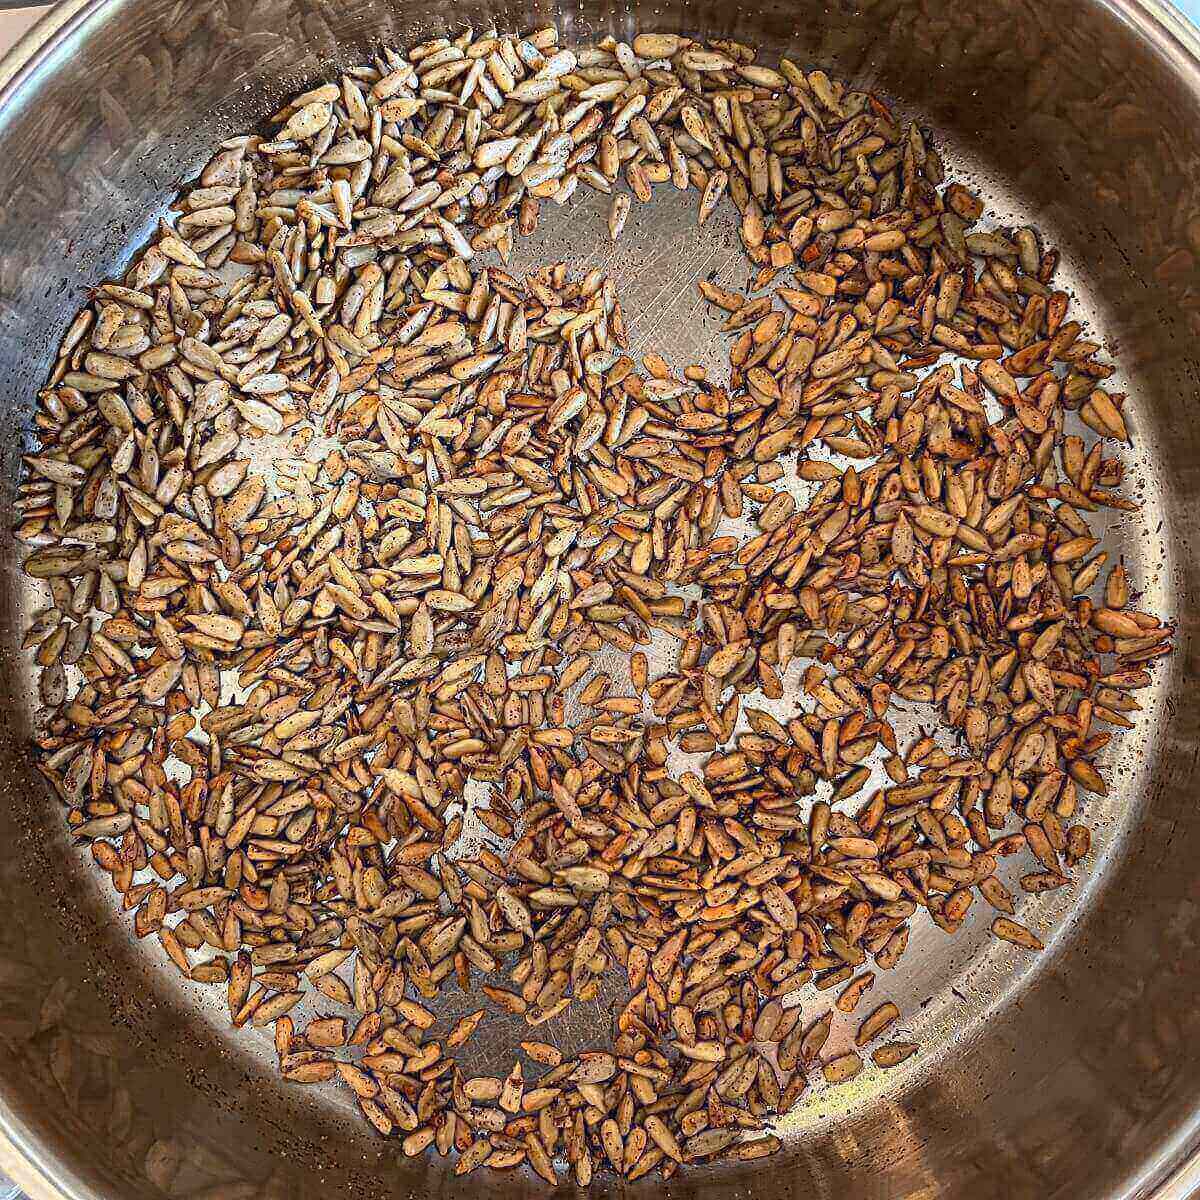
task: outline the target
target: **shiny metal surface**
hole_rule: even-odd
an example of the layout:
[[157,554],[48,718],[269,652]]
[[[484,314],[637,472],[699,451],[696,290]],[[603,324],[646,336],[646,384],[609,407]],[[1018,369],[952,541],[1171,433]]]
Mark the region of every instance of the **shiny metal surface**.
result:
[[[456,1179],[438,1161],[408,1161],[369,1131],[335,1093],[284,1085],[274,1074],[268,1033],[226,1031],[219,996],[176,981],[154,948],[132,945],[126,920],[63,836],[58,811],[27,759],[33,691],[17,650],[25,597],[7,529],[20,448],[52,350],[87,288],[118,270],[183,180],[192,178],[214,142],[250,126],[280,98],[387,40],[402,43],[467,22],[512,28],[558,20],[568,41],[650,27],[736,37],[877,89],[934,127],[957,176],[975,181],[999,222],[1035,222],[1064,250],[1064,273],[1093,327],[1118,355],[1138,437],[1129,483],[1147,507],[1108,529],[1108,549],[1123,555],[1148,607],[1180,621],[1180,650],[1161,672],[1140,728],[1118,746],[1112,796],[1090,808],[1098,848],[1073,889],[1027,902],[1021,918],[1050,935],[1047,953],[1031,959],[988,937],[982,912],[955,940],[926,924],[899,968],[877,986],[905,1010],[904,1030],[929,1048],[902,1069],[813,1097],[785,1122],[786,1150],[775,1159],[631,1185],[637,1195],[760,1198],[1184,1198],[1200,1184],[1200,957],[1200,768],[1197,626],[1200,622],[1200,353],[1200,45],[1170,10],[1129,0],[747,0],[644,0],[643,4],[379,0],[67,0],[0,65],[0,695],[6,712],[0,748],[0,1165],[36,1196],[89,1200],[180,1197],[226,1200],[525,1193],[545,1187],[522,1176]],[[661,188],[652,206],[636,209],[617,248],[606,243],[602,205],[585,197],[550,215],[518,252],[521,265],[560,258],[603,266],[618,279],[638,350],[658,349],[675,365],[724,363],[725,347],[694,292],[701,275],[740,281],[745,271],[730,215],[696,233],[692,198]],[[608,1016],[597,1006],[555,1032],[564,1042],[586,1040]]]

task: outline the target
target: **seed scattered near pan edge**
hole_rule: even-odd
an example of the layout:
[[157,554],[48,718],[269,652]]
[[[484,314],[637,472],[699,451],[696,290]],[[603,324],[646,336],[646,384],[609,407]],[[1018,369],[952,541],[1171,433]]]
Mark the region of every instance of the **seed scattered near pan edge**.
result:
[[[545,28],[522,38],[474,30],[380,56],[291,100],[260,134],[224,142],[120,282],[104,283],[70,326],[37,409],[19,500],[26,572],[49,592],[26,633],[46,710],[37,761],[135,921],[189,979],[225,986],[232,1024],[273,1027],[280,1072],[291,1081],[345,1085],[372,1126],[408,1154],[451,1155],[456,1173],[527,1165],[547,1182],[611,1171],[631,1179],[722,1156],[751,1161],[780,1148],[770,1122],[799,1101],[832,1033],[833,1010],[806,1028],[794,1003],[811,984],[848,1014],[903,954],[918,910],[953,934],[982,894],[997,938],[1039,950],[998,870],[1001,858],[1028,850],[1025,893],[1064,887],[1090,850],[1085,795],[1107,789],[1097,758],[1133,715],[1174,630],[1136,606],[1122,563],[1110,564],[1088,514],[1133,509],[1112,443],[1130,440],[1124,397],[1054,281],[1057,259],[1032,230],[985,227],[979,198],[945,178],[938,151],[876,96],[737,44],[650,33],[569,51]],[[481,257],[535,231],[541,204],[567,202],[581,184],[610,195],[609,236],[662,184],[696,192],[698,226],[729,198],[754,275],[746,293],[699,282],[731,338],[729,380],[628,353],[626,318],[611,281],[555,263],[520,279]],[[569,1057],[535,1033],[616,971],[628,985],[607,1040]],[[496,1012],[523,1018],[531,1029],[503,1076],[466,1076],[454,1056]],[[889,718],[896,700],[921,705],[943,729],[901,746]],[[857,1026],[860,1048],[896,1025],[900,1011],[884,1001]],[[451,1025],[435,1002],[454,987],[487,1000]],[[676,668],[652,679],[644,649],[657,637],[677,646]],[[865,1069],[857,1052],[823,1059],[831,1084]],[[874,1067],[896,1067],[918,1047],[897,1041],[872,1051]],[[628,681],[600,668],[607,648],[628,657]],[[793,455],[809,499],[798,503],[781,458]],[[722,521],[750,516],[754,537],[723,535]],[[803,705],[785,721],[769,705],[790,693]],[[667,770],[672,749],[697,756],[692,771]],[[890,783],[863,795],[878,762]]]

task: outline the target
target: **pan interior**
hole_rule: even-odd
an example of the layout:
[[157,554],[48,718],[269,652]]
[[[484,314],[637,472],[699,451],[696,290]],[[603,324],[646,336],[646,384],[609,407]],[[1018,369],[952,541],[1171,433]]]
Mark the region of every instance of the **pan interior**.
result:
[[[990,937],[980,903],[957,938],[917,920],[908,953],[872,994],[899,1003],[905,1020],[896,1032],[926,1048],[901,1068],[807,1095],[779,1128],[788,1143],[782,1160],[688,1173],[671,1187],[695,1195],[735,1187],[763,1196],[872,1195],[882,1172],[890,1196],[1019,1195],[1039,1177],[1080,1195],[1120,1195],[1190,1130],[1200,1075],[1188,1068],[1187,966],[1179,957],[1195,934],[1195,889],[1186,865],[1200,829],[1182,798],[1195,767],[1190,644],[1195,550],[1189,540],[1200,438],[1180,400],[1196,395],[1186,341],[1189,264],[1171,263],[1192,230],[1184,201],[1197,156],[1169,133],[1194,98],[1162,83],[1163,60],[1130,49],[1129,30],[1103,9],[1072,9],[1053,64],[1062,79],[1046,93],[1042,52],[1017,80],[997,27],[1023,52],[1060,6],[986,5],[990,30],[972,32],[972,3],[934,12],[901,1],[862,9],[784,6],[718,11],[702,4],[522,12],[460,4],[454,18],[523,28],[557,18],[567,43],[651,27],[735,36],[877,89],[933,128],[951,176],[978,189],[997,225],[1032,224],[1065,255],[1057,282],[1123,368],[1110,387],[1130,394],[1136,445],[1127,458],[1127,489],[1144,508],[1105,527],[1105,550],[1124,561],[1146,608],[1179,618],[1185,635],[1175,662],[1158,673],[1138,726],[1109,750],[1111,794],[1088,804],[1094,851],[1070,888],[1023,901],[1019,919],[1048,936],[1046,953],[1031,958]],[[437,1163],[408,1163],[368,1133],[342,1092],[292,1087],[276,1079],[269,1031],[228,1031],[221,991],[179,982],[155,942],[132,943],[127,918],[93,875],[88,856],[64,843],[57,807],[31,772],[23,741],[36,705],[32,674],[17,649],[25,616],[42,601],[14,571],[15,549],[8,541],[2,677],[12,716],[3,744],[8,854],[0,871],[10,916],[0,934],[0,1032],[14,1068],[0,1075],[12,1135],[31,1144],[61,1183],[81,1195],[214,1193],[210,1200],[269,1193],[466,1193]],[[277,100],[382,40],[403,44],[446,26],[431,5],[198,5],[199,19],[157,1],[81,5],[70,33],[0,112],[0,145],[22,163],[50,136],[49,166],[4,180],[5,316],[6,507],[12,504],[18,431],[27,429],[32,395],[85,288],[119,271],[180,182],[194,177],[214,142],[253,125]],[[650,206],[635,206],[620,242],[608,243],[605,198],[583,193],[563,208],[544,204],[537,234],[516,246],[515,268],[562,260],[581,271],[597,266],[616,281],[636,355],[657,350],[674,369],[696,362],[723,378],[728,344],[694,286],[703,277],[740,288],[748,275],[730,210],[697,231],[694,194],[658,188]],[[608,1023],[614,993],[543,1031],[567,1049],[586,1045]],[[180,72],[168,95],[147,95],[132,64],[165,52]],[[505,1066],[503,1047],[523,1031],[499,1027],[476,1050],[478,1070]],[[1104,89],[1093,82],[1088,53],[1143,72]],[[33,215],[51,196],[58,260],[40,242]],[[101,1129],[114,1136],[97,1156],[80,1151]],[[515,1177],[486,1183],[508,1193],[537,1186]],[[803,993],[807,1014],[824,1012],[827,997]],[[1114,143],[1133,185],[1108,168]],[[448,1012],[472,1009],[471,998],[451,993]],[[930,717],[914,709],[902,717],[915,728]],[[1075,1143],[1086,1128],[1096,1140],[1090,1152]]]

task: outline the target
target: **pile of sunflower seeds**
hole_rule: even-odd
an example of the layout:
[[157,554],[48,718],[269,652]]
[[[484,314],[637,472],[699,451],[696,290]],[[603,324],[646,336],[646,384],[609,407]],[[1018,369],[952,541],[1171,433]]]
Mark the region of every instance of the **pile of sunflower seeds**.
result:
[[[1053,281],[1057,261],[1031,229],[978,229],[982,203],[944,176],[936,151],[878,98],[787,62],[765,67],[746,46],[655,33],[570,51],[546,28],[523,38],[469,31],[380,57],[292,100],[265,132],[225,142],[121,281],[101,285],[70,327],[37,410],[20,502],[27,572],[51,597],[28,629],[46,711],[38,762],[135,921],[191,980],[225,985],[233,1024],[273,1025],[281,1073],[300,1083],[342,1080],[372,1124],[413,1156],[433,1147],[459,1171],[527,1165],[551,1183],[608,1169],[630,1178],[720,1156],[751,1160],[779,1147],[771,1126],[818,1073],[835,1082],[905,1060],[916,1045],[881,1040],[902,1016],[893,1003],[862,1010],[851,1051],[825,1054],[835,1012],[851,1013],[903,952],[918,912],[954,933],[980,894],[999,938],[1037,950],[997,872],[1002,856],[1029,853],[1024,892],[1061,888],[1090,847],[1080,800],[1106,788],[1095,759],[1132,714],[1173,629],[1133,606],[1122,566],[1108,566],[1088,514],[1137,506],[1120,496],[1124,401]],[[666,184],[695,191],[700,225],[727,196],[755,274],[745,294],[700,284],[733,336],[728,380],[628,356],[625,318],[610,282],[557,263],[519,279],[492,262],[581,184],[613,195],[608,232],[618,238],[632,205]],[[453,1052],[496,1012],[523,1017],[531,1032],[619,978],[616,1024],[599,1046],[571,1056],[540,1040],[521,1041],[506,1076],[465,1076]],[[889,719],[894,699],[936,714],[942,732],[901,746]],[[445,990],[481,988],[488,1002],[449,1029],[432,1004]],[[838,989],[830,1013],[804,1028],[794,1001],[807,988]],[[650,678],[651,639],[677,646],[673,671]],[[792,692],[805,704],[786,725],[761,705]],[[802,506],[786,484],[785,454],[812,495]],[[751,539],[721,533],[721,522],[753,515]],[[599,668],[614,649],[628,665],[620,679]],[[698,756],[694,771],[668,770],[675,751]],[[490,839],[467,850],[467,822]],[[878,762],[889,786],[866,789]]]

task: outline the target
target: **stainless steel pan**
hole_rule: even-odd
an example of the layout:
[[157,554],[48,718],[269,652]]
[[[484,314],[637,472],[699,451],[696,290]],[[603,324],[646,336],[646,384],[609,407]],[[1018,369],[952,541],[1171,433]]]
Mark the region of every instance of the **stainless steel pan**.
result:
[[[1090,870],[1069,894],[1032,903],[1023,918],[1054,935],[1046,953],[1032,960],[988,938],[982,918],[953,940],[927,927],[887,986],[928,1051],[901,1070],[816,1097],[785,1123],[786,1150],[773,1160],[637,1183],[630,1191],[688,1196],[890,1198],[1185,1197],[1200,1185],[1200,724],[1196,633],[1200,610],[1200,41],[1170,8],[1145,0],[654,0],[492,3],[473,0],[65,0],[0,66],[0,700],[0,1085],[0,1165],[38,1199],[95,1200],[177,1197],[229,1200],[525,1193],[535,1186],[522,1176],[457,1179],[436,1161],[406,1161],[331,1097],[279,1082],[264,1034],[228,1035],[213,997],[177,984],[154,952],[132,944],[125,920],[68,842],[25,749],[34,696],[17,648],[25,599],[8,530],[20,448],[52,350],[87,288],[115,271],[213,143],[251,124],[283,96],[384,41],[405,42],[467,22],[521,28],[557,19],[568,41],[650,27],[733,37],[870,85],[937,129],[956,173],[973,178],[1001,219],[1038,224],[1061,248],[1080,305],[1120,357],[1140,446],[1129,476],[1146,509],[1108,531],[1152,609],[1178,618],[1181,648],[1164,669],[1140,730],[1121,744],[1112,796],[1091,809],[1099,832]],[[697,235],[690,200],[671,195],[635,214],[619,249],[602,248],[602,213],[585,198],[543,225],[523,261],[588,257],[618,275],[638,346],[716,364],[725,353],[695,300],[695,277],[743,271],[731,223]],[[557,1032],[562,1039],[586,1039],[598,1011]]]

